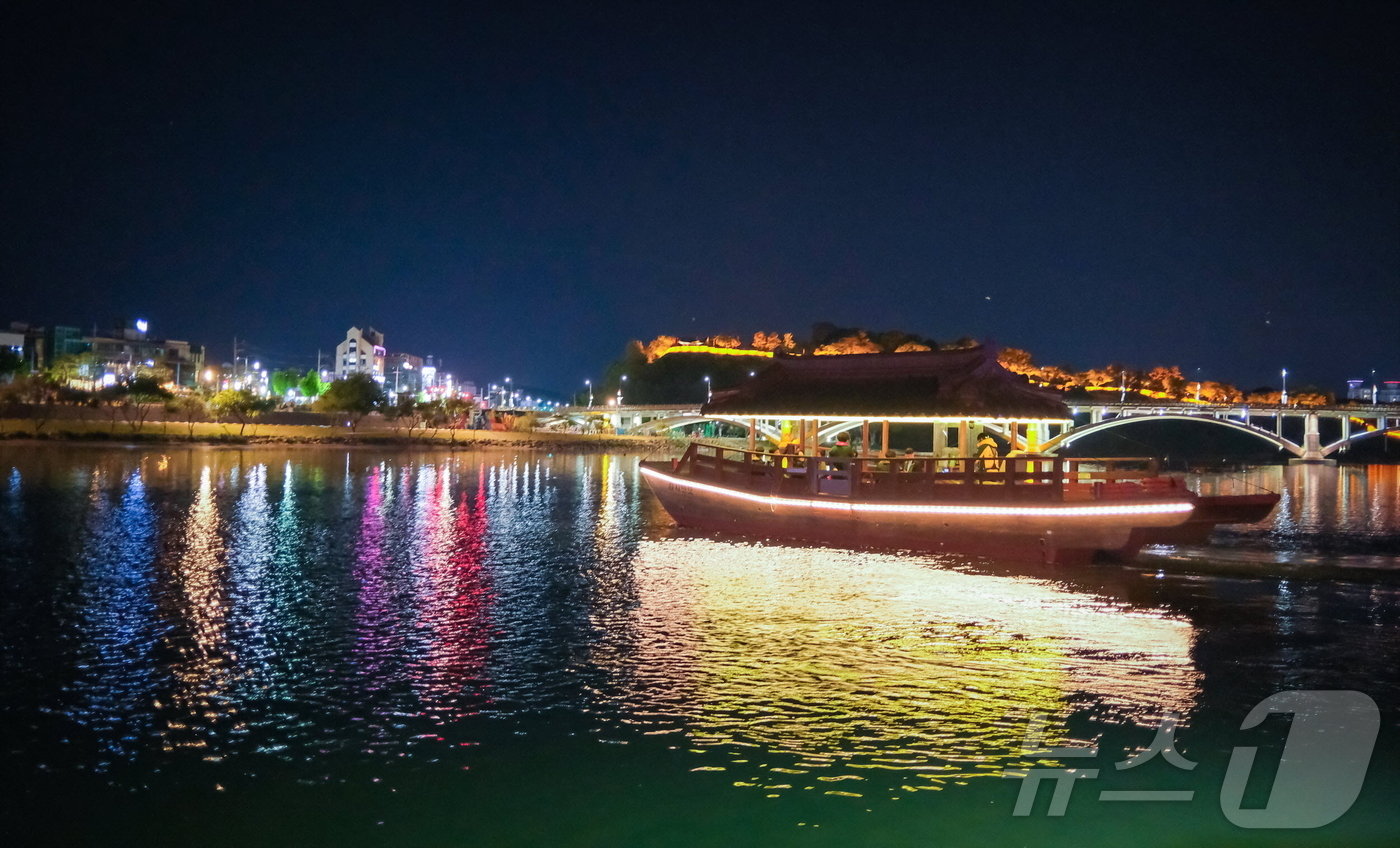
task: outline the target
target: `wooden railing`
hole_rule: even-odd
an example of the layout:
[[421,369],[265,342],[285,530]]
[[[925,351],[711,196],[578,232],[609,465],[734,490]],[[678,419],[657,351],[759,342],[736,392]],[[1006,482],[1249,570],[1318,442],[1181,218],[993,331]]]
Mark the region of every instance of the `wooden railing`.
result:
[[676,472],[699,481],[759,493],[800,497],[818,496],[873,501],[908,501],[928,499],[1059,501],[1111,500],[1185,493],[1180,479],[1159,475],[1157,461],[1149,458],[1071,458],[1031,455],[990,458],[905,456],[889,458],[869,456],[845,457],[780,455],[695,441],[676,463]]

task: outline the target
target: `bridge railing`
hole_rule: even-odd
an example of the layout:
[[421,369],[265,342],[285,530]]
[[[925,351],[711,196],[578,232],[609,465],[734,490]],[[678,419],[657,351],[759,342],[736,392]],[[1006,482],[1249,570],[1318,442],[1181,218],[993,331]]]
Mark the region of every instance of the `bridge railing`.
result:
[[801,497],[820,496],[875,501],[957,500],[1034,501],[1086,501],[1181,494],[1184,490],[1178,479],[1160,475],[1156,460],[1149,458],[1069,458],[1035,455],[996,457],[861,456],[845,457],[776,454],[696,441],[677,462],[677,471],[695,480],[756,493]]

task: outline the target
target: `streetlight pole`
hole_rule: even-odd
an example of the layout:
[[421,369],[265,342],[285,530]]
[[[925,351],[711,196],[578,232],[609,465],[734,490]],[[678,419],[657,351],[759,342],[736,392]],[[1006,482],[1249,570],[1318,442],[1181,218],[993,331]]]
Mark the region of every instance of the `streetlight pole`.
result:
[[1288,406],[1287,375],[1288,373],[1286,367],[1281,371],[1282,378],[1281,406]]
[[511,382],[511,378],[507,375],[504,379],[503,399],[502,406],[505,407],[509,407],[513,400],[510,386]]
[[1199,405],[1201,398],[1201,367],[1196,367],[1197,382],[1195,396],[1195,400]]
[[1378,384],[1376,378],[1376,369],[1372,369],[1371,373],[1373,381],[1373,385],[1371,403],[1374,406],[1378,403]]
[[594,401],[593,389],[591,379],[586,379],[585,382],[588,392],[588,407],[592,408]]
[[627,374],[621,375],[617,399],[617,402],[619,407],[623,405],[623,398],[625,385],[628,379]]
[[712,393],[711,380],[710,376],[707,375],[703,377],[706,387],[707,403],[711,402],[712,398]]

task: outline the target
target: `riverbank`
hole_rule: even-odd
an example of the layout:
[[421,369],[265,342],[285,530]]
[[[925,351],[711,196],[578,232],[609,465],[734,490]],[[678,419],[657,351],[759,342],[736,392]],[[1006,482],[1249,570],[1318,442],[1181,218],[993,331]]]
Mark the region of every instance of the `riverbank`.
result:
[[31,421],[0,419],[0,440],[39,444],[154,444],[228,446],[276,445],[281,446],[357,446],[453,449],[513,448],[539,450],[585,452],[653,450],[678,445],[675,440],[654,436],[573,433],[544,431],[514,432],[478,430],[406,430],[376,429],[357,432],[344,428],[297,425],[269,425],[251,424],[241,429],[237,424],[201,422],[190,425],[173,422],[149,422],[136,430],[124,423],[64,420],[35,432]]

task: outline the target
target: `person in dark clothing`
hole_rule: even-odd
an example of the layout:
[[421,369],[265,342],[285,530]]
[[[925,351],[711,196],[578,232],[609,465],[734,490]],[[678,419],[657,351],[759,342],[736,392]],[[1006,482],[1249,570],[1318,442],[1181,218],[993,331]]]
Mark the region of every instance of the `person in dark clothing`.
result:
[[837,444],[829,450],[827,455],[831,457],[853,457],[857,455],[857,451],[850,445],[850,434],[844,431],[837,434]]

